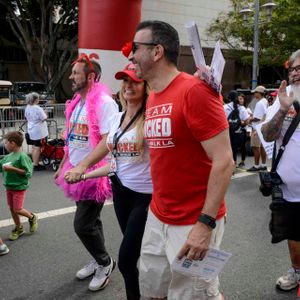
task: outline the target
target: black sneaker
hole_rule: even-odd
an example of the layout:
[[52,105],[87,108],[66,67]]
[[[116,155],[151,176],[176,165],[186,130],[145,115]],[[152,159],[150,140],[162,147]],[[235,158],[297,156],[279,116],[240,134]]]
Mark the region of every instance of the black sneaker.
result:
[[260,166],[259,169],[261,171],[267,171],[267,166]]
[[246,170],[249,172],[256,172],[261,170],[260,167],[256,168],[257,167],[253,166],[250,168]]
[[41,171],[46,169],[46,167],[42,165],[36,165],[38,166],[34,166],[33,169],[35,171]]

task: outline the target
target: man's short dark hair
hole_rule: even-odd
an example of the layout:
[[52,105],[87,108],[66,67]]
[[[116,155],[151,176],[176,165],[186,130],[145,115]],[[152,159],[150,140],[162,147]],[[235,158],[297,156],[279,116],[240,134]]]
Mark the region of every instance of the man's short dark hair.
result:
[[146,42],[149,42],[162,45],[164,49],[166,59],[177,67],[180,45],[178,33],[175,28],[174,28],[169,24],[165,22],[153,20],[149,21],[144,21],[140,23],[137,27],[136,31],[139,31],[143,29],[150,29],[152,33],[152,40]]
[[[99,63],[93,60],[91,60],[86,56],[88,55],[83,55],[79,57],[75,62],[84,63],[84,72],[86,76],[91,73],[95,73],[95,81],[99,81],[102,73],[102,71],[101,67]],[[92,69],[91,67],[92,65]]]
[[13,131],[6,133],[3,138],[4,139],[10,142],[14,142],[18,147],[21,147],[23,143],[24,138],[22,133],[18,131]]
[[101,67],[99,63],[93,60],[91,60],[91,63],[94,69],[95,75],[95,81],[99,81],[101,77],[102,71]]

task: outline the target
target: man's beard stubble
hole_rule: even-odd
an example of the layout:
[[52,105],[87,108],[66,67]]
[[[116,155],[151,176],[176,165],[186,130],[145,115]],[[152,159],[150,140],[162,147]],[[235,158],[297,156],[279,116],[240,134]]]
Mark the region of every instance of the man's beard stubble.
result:
[[[83,82],[76,84],[75,81],[72,81],[72,88],[71,88],[74,93],[77,92],[79,92],[80,91],[86,87],[88,83],[87,82],[87,78],[85,78],[85,80]],[[73,85],[74,84],[76,85]]]

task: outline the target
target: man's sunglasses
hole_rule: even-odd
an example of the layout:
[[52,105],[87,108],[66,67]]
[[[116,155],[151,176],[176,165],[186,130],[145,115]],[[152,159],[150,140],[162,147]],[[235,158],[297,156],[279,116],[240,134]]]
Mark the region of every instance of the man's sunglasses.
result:
[[132,49],[131,49],[133,54],[135,53],[138,48],[138,45],[155,46],[159,45],[157,44],[159,43],[154,43],[148,42],[150,43],[142,42],[132,42]]

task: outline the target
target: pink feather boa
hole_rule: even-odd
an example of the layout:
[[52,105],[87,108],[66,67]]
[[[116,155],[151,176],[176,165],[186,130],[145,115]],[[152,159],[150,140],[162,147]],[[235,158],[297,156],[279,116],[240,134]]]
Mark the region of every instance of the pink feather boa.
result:
[[[86,103],[86,107],[89,123],[89,140],[94,149],[101,140],[100,129],[98,122],[98,116],[97,112],[103,103],[103,96],[110,94],[105,86],[99,83],[94,83],[90,89],[87,94]],[[77,184],[72,184],[73,188],[69,184],[64,181],[64,174],[67,170],[64,168],[59,176],[56,180],[56,184],[59,185],[66,195],[76,201],[81,200],[93,200],[87,196],[91,193],[84,193],[83,191],[79,191],[78,189],[90,188],[90,184],[83,184],[86,182],[81,182]],[[96,185],[96,193],[94,192],[95,201],[102,203],[112,195],[111,191],[111,187],[109,181],[107,177],[97,178]],[[71,116],[76,106],[79,102],[81,98],[80,94],[75,94],[72,100],[68,100],[66,103],[66,109],[65,113],[66,117],[66,123],[67,133],[69,129]],[[98,168],[106,164],[106,163],[103,159],[91,168],[93,169]],[[81,195],[85,195],[83,194],[88,194],[84,199],[79,199]],[[68,156],[68,146],[65,146],[65,152]],[[66,162],[66,166],[72,167],[72,164]],[[77,193],[73,193],[74,189],[77,185]]]

